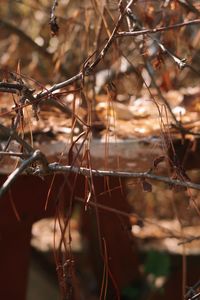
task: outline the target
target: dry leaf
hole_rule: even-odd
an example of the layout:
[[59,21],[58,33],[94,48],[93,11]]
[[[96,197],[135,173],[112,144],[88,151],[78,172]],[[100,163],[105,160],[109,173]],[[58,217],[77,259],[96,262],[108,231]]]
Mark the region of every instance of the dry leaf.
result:
[[145,180],[142,181],[143,191],[148,192],[152,192],[152,185],[148,182]]

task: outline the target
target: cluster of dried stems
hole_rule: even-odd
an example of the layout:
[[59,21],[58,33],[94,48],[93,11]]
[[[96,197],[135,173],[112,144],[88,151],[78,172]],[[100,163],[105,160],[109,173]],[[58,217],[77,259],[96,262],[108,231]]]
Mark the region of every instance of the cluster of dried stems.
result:
[[[148,190],[151,189],[151,185],[146,182],[146,180],[163,182],[172,187],[179,186],[191,189],[200,190],[200,184],[194,183],[190,181],[181,165],[177,162],[176,155],[170,134],[170,127],[176,129],[183,139],[187,134],[200,135],[186,129],[182,123],[178,121],[171,108],[164,96],[160,87],[155,77],[155,72],[152,72],[152,62],[148,55],[144,55],[144,48],[147,39],[153,42],[157,50],[157,59],[160,63],[163,59],[169,59],[181,72],[188,68],[191,73],[199,76],[199,70],[193,65],[187,62],[185,58],[181,58],[162,41],[162,34],[166,32],[172,33],[184,28],[197,27],[200,23],[199,17],[200,13],[192,1],[183,0],[173,1],[161,1],[163,9],[173,4],[176,8],[182,7],[187,11],[188,15],[197,16],[197,18],[191,19],[189,17],[181,22],[171,24],[170,21],[164,23],[168,16],[163,15],[163,19],[159,22],[160,26],[150,28],[146,28],[135,12],[135,7],[140,4],[140,0],[134,0],[126,1],[120,0],[116,5],[115,18],[110,29],[106,19],[109,12],[108,8],[106,11],[106,0],[101,11],[101,24],[96,41],[96,49],[85,59],[79,72],[73,76],[61,82],[54,84],[47,88],[43,88],[38,91],[31,88],[26,81],[26,77],[21,75],[20,72],[7,72],[7,78],[0,82],[0,92],[14,95],[19,100],[14,100],[14,106],[12,109],[15,113],[10,127],[0,124],[0,130],[6,134],[9,138],[0,153],[1,157],[8,156],[19,157],[20,161],[19,165],[8,177],[0,189],[0,197],[2,197],[9,189],[14,181],[23,173],[32,174],[36,176],[44,176],[48,174],[55,174],[60,173],[65,174],[66,182],[70,173],[80,174],[86,177],[88,181],[89,192],[86,201],[83,199],[76,199],[100,209],[105,209],[130,217],[130,215],[95,203],[95,191],[92,181],[93,176],[137,178],[146,183],[142,185]],[[87,99],[87,89],[88,79],[95,78],[96,71],[110,53],[111,49],[119,45],[126,40],[126,44],[136,38],[135,43],[143,60],[143,66],[151,79],[151,85],[155,89],[160,100],[163,104],[166,110],[166,115],[169,115],[173,122],[172,124],[165,124],[162,119],[162,115],[160,108],[151,91],[151,86],[144,84],[149,91],[151,97],[158,109],[160,117],[161,133],[165,152],[163,157],[154,162],[154,168],[145,172],[133,172],[106,170],[98,170],[92,169],[90,161],[90,141],[92,137],[92,130],[91,105]],[[75,150],[76,156],[69,160],[69,165],[63,165],[57,162],[49,163],[46,155],[29,143],[18,133],[18,129],[23,122],[24,114],[24,109],[28,106],[32,107],[33,115],[39,122],[39,112],[40,104],[51,99],[56,103],[62,96],[62,91],[79,92],[82,98],[86,99],[86,104],[88,111],[88,120],[83,120],[78,116],[74,110],[67,107],[64,107],[72,119],[72,130],[78,123],[82,130],[80,134],[71,144],[69,152],[69,157]],[[52,56],[45,49],[37,45],[26,34],[4,20],[0,20],[0,24],[12,31],[33,46],[34,50],[42,52],[44,56]],[[53,1],[50,16],[50,26],[51,32],[55,35],[59,33],[60,27],[57,20],[56,11],[59,6],[59,1]],[[173,176],[158,176],[154,171],[162,160],[167,160],[172,165],[173,171]],[[21,146],[21,151],[15,152],[9,150],[9,145],[13,139]],[[107,38],[103,40],[103,44],[97,41],[101,39],[101,32],[104,25],[107,31]],[[84,146],[85,150],[82,160],[87,160],[87,167],[82,167],[79,156]],[[72,265],[69,257],[62,266],[62,270],[65,274],[65,269],[69,270],[68,264]],[[64,242],[64,237],[69,217],[61,231],[63,237],[60,248]],[[98,1],[91,1],[95,9],[98,10],[100,6]],[[169,158],[167,154],[171,146],[174,158]],[[66,299],[70,298],[70,290],[64,292]],[[67,71],[61,68],[62,75]],[[147,0],[146,8],[149,6]],[[110,97],[111,92],[107,91]],[[189,293],[185,296],[190,297]]]

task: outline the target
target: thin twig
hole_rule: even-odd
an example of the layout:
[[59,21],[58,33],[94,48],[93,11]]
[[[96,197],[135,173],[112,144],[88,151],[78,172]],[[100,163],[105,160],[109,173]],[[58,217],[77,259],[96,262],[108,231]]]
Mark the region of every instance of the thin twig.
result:
[[42,164],[44,171],[48,172],[48,163],[45,156],[44,155],[40,150],[36,150],[32,155],[31,157],[26,160],[8,176],[7,180],[4,182],[0,189],[0,198],[6,193],[11,186],[14,181],[16,181],[17,177],[25,171],[32,163],[36,161],[40,161]]
[[[126,14],[128,8],[130,7],[134,0],[131,0],[127,5],[125,8],[120,14],[118,18],[118,20],[115,27],[112,32],[112,33],[107,42],[104,46],[103,48],[93,63],[88,67],[89,73],[93,72],[92,71],[96,66],[104,57],[110,47],[113,42],[114,38],[117,36],[117,32],[122,22],[124,17]],[[120,0],[119,7],[121,2]]]
[[195,237],[190,237],[186,239],[185,239],[182,241],[178,243],[178,245],[182,245],[187,244],[200,239],[200,236],[193,236]]
[[62,82],[55,84],[51,87],[50,88],[45,90],[46,91],[41,92],[36,95],[36,99],[40,99],[44,97],[46,97],[53,92],[59,89],[61,89],[71,84],[72,84],[77,81],[82,79],[82,72],[79,73],[72,77]]
[[104,57],[108,50],[112,44],[117,33],[117,31],[119,27],[122,22],[123,18],[125,15],[127,10],[133,2],[133,0],[131,0],[128,4],[124,10],[124,12],[120,14],[116,25],[110,37],[99,54],[96,58],[94,62],[89,65],[88,62],[85,66],[85,70],[80,72],[74,76],[60,83],[58,83],[54,85],[50,88],[36,95],[36,99],[40,99],[47,96],[57,90],[66,87],[71,84],[80,80],[83,78],[83,75],[86,76],[90,75],[93,71],[93,70],[99,63]]
[[129,31],[119,32],[116,34],[116,38],[123,37],[136,36],[148,34],[160,32],[177,29],[186,26],[188,26],[200,24],[200,19],[196,19],[194,20],[188,21],[171,25],[167,26],[160,27],[152,29],[146,29],[130,32]]
[[[88,168],[71,166],[66,165],[66,166],[58,164],[59,163],[52,163],[48,165],[48,172],[53,173],[66,173],[71,172],[77,174],[78,174],[89,177],[93,176],[106,177],[115,177],[128,178],[149,179],[154,181],[163,182],[173,187],[174,186],[181,186],[197,190],[200,190],[200,184],[194,183],[187,181],[183,181],[169,178],[169,177],[157,175],[147,172],[126,172],[122,171],[102,170],[97,170]],[[43,170],[38,169],[35,173],[36,174],[44,174]]]
[[19,152],[7,151],[9,152],[5,151],[0,151],[0,156],[10,156],[19,157],[23,159],[26,157],[26,158],[29,157],[30,157],[30,155],[22,153],[23,152]]
[[[148,29],[131,32],[117,32],[118,29],[126,13],[128,8],[129,8],[133,1],[130,1],[126,7],[123,14],[122,12],[119,17],[116,25],[112,32],[111,36],[110,37],[99,54],[96,58],[94,62],[89,65],[87,63],[86,68],[84,72],[84,76],[87,76],[91,74],[94,69],[104,57],[110,47],[116,38],[118,38],[128,36],[135,36],[142,35],[150,33],[155,33],[161,31],[165,31],[174,29],[190,25],[195,25],[200,23],[200,19],[196,19],[191,21],[175,24],[167,27],[161,27],[153,29]],[[61,89],[82,79],[83,75],[83,72],[79,72],[79,73],[72,77],[62,82],[58,83],[54,85],[50,88],[44,91],[37,94],[35,98],[40,99],[46,97],[53,92],[59,89]]]
[[17,27],[10,23],[5,20],[1,19],[0,20],[0,28],[2,28],[2,27],[10,32],[14,33],[15,34],[21,38],[19,39],[21,39],[28,44],[36,51],[44,57],[51,60],[52,58],[52,54],[47,51],[44,47],[40,46],[31,38],[23,31]]
[[[148,218],[146,218],[136,213],[123,211],[109,206],[108,205],[104,205],[100,203],[94,202],[94,200],[92,200],[88,202],[88,204],[90,207],[94,207],[114,214],[122,216],[129,219],[133,217],[137,219],[138,222],[142,221],[143,224],[152,225],[154,225],[161,229],[162,231],[166,233],[166,237],[181,239],[182,235],[182,234],[180,231],[173,228],[174,229],[171,229],[156,222],[156,220],[152,220]],[[85,206],[85,199],[81,198],[82,197],[75,196],[75,200],[84,204]]]
[[[186,299],[191,300],[192,299],[191,296],[194,296],[195,292],[200,286],[200,280],[198,280],[192,287],[191,286],[185,296]],[[189,297],[191,298],[188,298]]]
[[34,150],[31,146],[32,145],[30,145],[17,134],[17,132],[12,130],[13,129],[8,128],[5,126],[1,124],[0,125],[0,131],[5,133],[6,136],[12,137],[12,139],[16,140],[27,152],[31,154],[32,152],[33,154]]
[[200,12],[193,4],[190,0],[178,0],[179,4],[181,5],[189,11],[190,11],[198,15],[199,16],[200,16]]
[[4,92],[13,93],[15,94],[20,92],[21,90],[22,92],[23,86],[24,85],[17,83],[12,83],[4,82],[0,82],[0,92]]
[[56,7],[58,6],[58,0],[53,0],[53,4],[51,10],[50,19],[50,23],[49,21],[50,25],[52,34],[55,35],[58,33],[59,29],[58,23],[57,22],[57,18],[55,14]]

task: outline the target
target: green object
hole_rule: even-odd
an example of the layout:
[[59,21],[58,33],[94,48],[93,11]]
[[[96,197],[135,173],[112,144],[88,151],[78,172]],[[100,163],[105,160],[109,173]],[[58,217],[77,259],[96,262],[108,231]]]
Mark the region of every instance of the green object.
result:
[[146,260],[144,265],[145,273],[148,274],[152,274],[156,277],[162,276],[167,277],[169,276],[170,270],[170,257],[167,253],[163,253],[154,251],[149,251],[147,255]]
[[138,298],[140,294],[139,289],[134,287],[130,287],[132,286],[128,287],[127,287],[123,289],[122,294],[123,297],[126,297],[127,300],[132,299],[130,300],[138,299]]
[[144,283],[140,281],[137,281],[128,286],[124,288],[123,288],[121,296],[122,296],[124,300],[137,300],[141,299],[142,294],[144,290]]

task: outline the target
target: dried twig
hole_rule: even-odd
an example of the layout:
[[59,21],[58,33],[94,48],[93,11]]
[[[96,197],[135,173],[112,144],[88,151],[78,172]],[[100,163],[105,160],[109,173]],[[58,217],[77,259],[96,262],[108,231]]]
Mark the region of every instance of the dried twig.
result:
[[20,165],[20,167],[16,168],[8,177],[7,179],[1,187],[0,190],[0,198],[6,193],[11,186],[13,182],[17,179],[17,177],[25,171],[32,163],[36,161],[40,161],[45,172],[48,172],[48,163],[45,156],[41,151],[37,150],[31,155],[31,156]]
[[195,237],[190,237],[185,239],[178,243],[178,245],[182,245],[187,244],[200,239],[200,236],[193,236]]
[[96,58],[94,62],[90,64],[88,63],[86,64],[84,72],[85,73],[81,72],[70,78],[62,82],[55,84],[50,88],[44,91],[37,94],[35,98],[40,99],[46,97],[53,92],[59,89],[61,89],[70,85],[82,79],[83,75],[86,76],[90,75],[93,71],[94,69],[104,57],[111,46],[115,39],[116,38],[118,38],[126,36],[135,36],[158,32],[161,31],[165,31],[174,29],[190,25],[195,25],[200,23],[200,19],[198,19],[186,22],[176,24],[166,27],[162,27],[155,29],[148,29],[131,32],[118,32],[118,28],[119,28],[125,15],[126,15],[127,9],[129,8],[133,1],[130,1],[124,10],[120,15],[116,24],[115,28],[114,28],[110,37],[99,54]]
[[[108,212],[121,216],[125,217],[129,219],[133,217],[137,220],[136,224],[138,223],[144,225],[142,224],[150,225],[154,225],[156,226],[164,232],[166,233],[166,237],[181,239],[183,236],[182,232],[176,229],[172,229],[160,224],[154,220],[147,218],[142,216],[137,213],[123,211],[97,202],[94,202],[94,200],[90,200],[88,203],[88,204],[90,207],[94,207],[102,210]],[[82,203],[82,204],[86,205],[85,199],[81,198],[82,197],[75,196],[75,200]],[[181,243],[177,244],[180,245],[180,244]]]
[[23,85],[18,83],[1,82],[0,82],[0,92],[4,92],[11,93],[15,94],[21,92],[23,88]]
[[116,34],[116,38],[123,37],[137,36],[142,35],[149,34],[166,31],[177,29],[186,26],[188,26],[200,24],[200,19],[196,19],[194,20],[188,21],[180,23],[179,23],[172,25],[166,26],[150,29],[143,29],[138,31],[124,32],[119,32]]
[[17,132],[12,130],[13,129],[8,128],[5,126],[1,124],[0,125],[0,131],[2,131],[5,135],[10,137],[18,142],[24,149],[24,150],[30,154],[34,152],[34,149],[30,146],[32,145],[30,145],[17,134]]
[[195,7],[191,1],[192,0],[178,0],[179,4],[181,5],[189,11],[190,11],[198,15],[199,17],[200,15],[200,11]]
[[[113,30],[111,35],[101,51],[93,63],[89,66],[88,67],[86,74],[87,74],[87,72],[91,73],[98,63],[102,60],[113,42],[113,41],[117,35],[118,30],[122,22],[125,15],[126,15],[127,9],[131,6],[134,1],[135,0],[130,0],[125,8],[126,9],[120,8],[121,12],[119,16],[116,24]],[[122,1],[120,1],[119,6],[120,7],[121,7]]]
[[7,20],[0,19],[0,27],[2,27],[9,31],[9,32],[13,33],[18,36],[20,37],[20,39],[28,44],[36,51],[44,57],[51,60],[52,58],[52,54],[49,53],[44,47],[40,46],[30,37],[22,30],[18,28],[12,24],[6,21]]
[[195,291],[200,287],[200,280],[198,280],[192,287],[191,286],[185,296],[185,299],[190,300],[192,300],[197,299],[196,295],[199,296],[199,292],[197,295]]
[[[154,181],[163,182],[171,186],[171,187],[176,186],[182,186],[188,188],[199,190],[200,190],[200,184],[194,183],[188,181],[184,181],[168,178],[170,177],[161,176],[157,175],[147,172],[126,172],[122,171],[102,170],[98,170],[86,168],[82,167],[68,166],[61,165],[57,163],[52,163],[48,165],[48,172],[53,173],[66,173],[70,172],[82,175],[89,177],[93,176],[106,177],[115,177],[128,178],[149,179]],[[43,170],[38,169],[35,173],[36,174],[44,174]]]
[[53,0],[53,3],[50,16],[50,22],[49,22],[50,24],[52,35],[54,35],[58,34],[59,28],[57,21],[57,17],[55,15],[56,6],[58,6],[58,0]]
[[8,156],[19,157],[23,159],[31,156],[29,154],[25,154],[21,152],[6,151],[0,151],[0,157],[3,156]]

